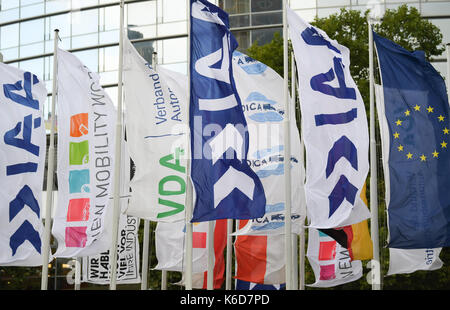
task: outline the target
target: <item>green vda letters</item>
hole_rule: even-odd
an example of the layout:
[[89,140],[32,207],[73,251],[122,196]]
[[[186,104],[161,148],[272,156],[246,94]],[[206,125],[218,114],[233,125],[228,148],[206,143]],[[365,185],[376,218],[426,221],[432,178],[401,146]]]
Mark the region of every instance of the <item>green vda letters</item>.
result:
[[[160,180],[158,188],[158,192],[160,196],[165,196],[180,195],[185,193],[186,189],[186,185],[185,180],[181,177],[177,175],[170,175],[165,177]],[[187,172],[185,167],[181,166],[180,161],[180,154],[184,154],[184,150],[176,147],[175,154],[170,154],[161,158],[159,161],[160,165],[179,172],[183,174]],[[158,213],[157,218],[163,218],[174,215],[184,210],[184,204],[180,204],[170,200],[159,198],[158,203],[174,209],[164,212]],[[167,182],[174,182],[179,184],[180,188],[176,190],[168,190],[166,186]]]

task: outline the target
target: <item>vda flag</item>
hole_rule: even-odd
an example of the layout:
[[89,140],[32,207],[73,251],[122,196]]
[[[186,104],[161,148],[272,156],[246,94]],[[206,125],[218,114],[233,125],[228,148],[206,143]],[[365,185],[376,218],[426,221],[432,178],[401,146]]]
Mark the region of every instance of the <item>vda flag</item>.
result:
[[184,211],[186,184],[186,156],[188,139],[187,120],[187,76],[160,67],[155,71],[138,53],[129,40],[125,38],[124,45],[124,100],[127,111],[125,118],[127,131],[127,144],[136,169],[135,174],[130,184],[132,192],[127,214],[153,221],[173,222],[185,219]]
[[370,213],[360,196],[369,168],[368,156],[369,136],[364,103],[355,83],[350,74],[350,54],[348,48],[329,38],[326,33],[302,20],[295,12],[287,8],[289,31],[293,46],[298,71],[300,100],[302,115],[302,131],[306,152],[306,177],[305,192],[308,216],[311,220],[311,227],[320,228],[329,228],[340,227],[358,223],[370,217]]
[[[46,138],[44,122],[43,108],[47,93],[44,83],[35,75],[30,72],[25,72],[11,66],[0,63],[0,109],[2,117],[0,128],[1,139],[0,146],[0,243],[0,265],[9,266],[35,266],[42,265],[42,235],[44,230],[41,219],[41,201],[46,151]],[[54,258],[50,254],[49,261]]]
[[239,96],[236,90],[233,74],[232,63],[232,53],[238,44],[229,29],[228,16],[224,11],[204,0],[191,0],[191,60],[190,111],[191,147],[191,176],[196,196],[192,222],[196,222],[227,218],[242,219],[258,218],[264,215],[266,201],[263,187],[260,180],[247,163],[249,135]]
[[58,247],[55,256],[60,257],[78,257],[97,254],[106,250],[110,247],[111,239],[111,229],[108,223],[112,217],[112,206],[109,202],[112,195],[116,113],[112,102],[100,85],[98,75],[90,70],[74,55],[58,48],[57,52],[58,62],[57,106],[58,124],[58,199],[52,232],[58,243]]
[[288,164],[291,168],[292,189],[291,204],[291,219],[293,232],[299,234],[300,223],[305,223],[306,210],[303,183],[304,177],[303,159],[301,157],[301,150],[299,132],[295,120],[295,109],[291,108],[290,122],[291,150],[290,156],[284,155],[284,129],[285,107],[283,93],[279,90],[283,89],[283,78],[270,67],[242,53],[235,51],[233,55],[233,71],[237,90],[241,99],[249,133],[249,150],[247,158],[247,162],[260,179],[263,185],[266,198],[265,213],[263,217],[252,220],[236,234],[244,234],[261,235],[284,233],[284,209],[285,205],[284,182],[284,165]]

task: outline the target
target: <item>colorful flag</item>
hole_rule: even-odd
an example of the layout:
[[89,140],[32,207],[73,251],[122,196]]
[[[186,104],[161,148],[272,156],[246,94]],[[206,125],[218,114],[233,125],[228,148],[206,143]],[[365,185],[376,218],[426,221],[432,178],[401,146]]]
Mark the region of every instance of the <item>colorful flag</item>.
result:
[[347,226],[360,222],[370,217],[370,213],[360,196],[369,168],[368,153],[369,139],[367,122],[364,104],[358,89],[350,74],[350,54],[348,48],[329,38],[326,33],[302,20],[295,12],[287,8],[288,24],[298,70],[300,102],[302,117],[302,134],[306,151],[306,177],[305,192],[308,217],[311,221],[311,227],[324,229]]
[[[284,233],[284,208],[285,204],[284,181],[284,165],[286,161],[284,153],[284,129],[285,107],[283,95],[283,78],[270,67],[242,53],[235,51],[233,55],[233,70],[237,91],[242,101],[242,105],[248,126],[249,136],[249,148],[247,160],[253,170],[258,175],[263,185],[266,198],[265,216],[250,221],[237,234],[265,235],[269,234]],[[292,188],[291,193],[291,217],[293,232],[299,234],[301,225],[305,220],[306,210],[303,184],[304,182],[304,169],[300,142],[299,131],[296,124],[295,110],[292,106],[290,116],[291,154],[288,161],[291,167]]]
[[[122,141],[121,149],[121,154],[120,207],[119,226],[117,244],[117,263],[116,276],[117,284],[132,284],[141,282],[140,273],[139,241],[138,230],[139,232],[140,219],[126,214],[124,212],[128,205],[129,196],[130,164],[130,159],[125,141]],[[110,284],[111,266],[110,261],[110,248],[107,251],[94,255],[83,257],[82,270],[82,281],[95,284]]]
[[307,254],[308,260],[313,270],[315,277],[315,283],[307,285],[313,287],[331,287],[351,282],[357,280],[362,277],[363,272],[361,260],[352,260],[349,253],[348,249],[344,248],[335,240],[326,234],[314,228],[309,228],[308,233],[308,243]]
[[[284,235],[279,234],[265,235],[238,235],[235,242],[236,268],[236,279],[254,283],[276,285],[281,283],[285,283],[285,269],[284,240]],[[242,227],[246,225],[246,220],[240,222],[239,226]]]
[[108,223],[112,218],[112,205],[109,198],[112,196],[116,113],[112,102],[100,85],[98,74],[90,70],[74,55],[58,48],[57,53],[58,62],[57,105],[58,127],[57,165],[58,181],[58,198],[52,232],[58,243],[55,257],[79,257],[97,254],[109,249],[111,242],[111,229]]
[[[193,240],[193,246],[194,254],[197,248],[197,256],[199,253],[203,260],[199,261],[193,261],[192,288],[203,289],[207,288],[208,251],[207,247],[209,235],[207,234],[208,230],[208,222],[201,222],[197,223],[194,223]],[[224,251],[226,247],[227,227],[227,220],[218,220],[214,222],[214,246],[213,253],[214,257],[213,278],[213,289],[220,289],[223,283],[224,279],[225,262],[224,257]],[[184,242],[182,247],[177,247],[177,253],[183,253],[184,258]],[[183,272],[182,280],[176,284],[181,285],[185,285],[185,276]],[[176,223],[172,223],[168,224],[162,223],[158,223],[158,225],[162,224],[169,225],[178,224]],[[201,231],[198,228],[203,227]],[[197,270],[205,270],[203,272]]]
[[388,217],[388,248],[414,249],[437,248],[450,245],[450,178],[448,173],[450,166],[449,140],[450,135],[449,106],[444,80],[426,59],[422,51],[409,52],[393,42],[374,33],[380,68],[383,91],[383,104],[378,105],[381,132],[384,170],[386,189],[386,201]]
[[192,222],[196,222],[227,218],[242,219],[260,218],[264,215],[266,202],[263,187],[259,178],[248,165],[247,156],[249,145],[249,135],[240,99],[234,82],[232,64],[232,53],[238,45],[229,29],[228,14],[205,0],[191,0],[191,52],[190,67],[191,77],[190,94],[191,100],[190,115],[191,141],[191,176],[196,196]]
[[[364,221],[354,224],[342,227],[335,228],[331,229],[319,229],[319,231],[326,234],[331,237],[339,243],[343,248],[347,249],[352,260],[368,260],[373,258],[373,244],[370,235],[368,225],[368,220],[364,220]],[[366,189],[366,185],[364,185],[361,194],[361,198],[367,206]]]
[[[37,266],[42,265],[42,235],[44,230],[41,218],[41,201],[46,153],[46,136],[44,123],[43,106],[46,100],[47,91],[43,82],[34,74],[20,70],[14,67],[0,63],[0,108],[2,119],[0,132],[1,136],[0,149],[0,198],[2,202],[0,208],[0,265],[7,266]],[[50,254],[49,261],[54,258]]]
[[127,112],[125,116],[127,132],[127,144],[136,169],[135,174],[130,184],[133,193],[126,214],[153,221],[174,222],[185,218],[184,210],[186,186],[186,155],[188,142],[187,113],[187,76],[159,67],[157,71],[141,57],[129,40],[124,39],[124,101]]

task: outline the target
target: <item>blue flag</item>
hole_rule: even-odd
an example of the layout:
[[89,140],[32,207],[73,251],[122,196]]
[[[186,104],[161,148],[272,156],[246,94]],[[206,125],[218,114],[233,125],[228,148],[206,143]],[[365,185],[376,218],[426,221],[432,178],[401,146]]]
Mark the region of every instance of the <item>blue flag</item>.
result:
[[405,249],[424,248],[436,248],[450,245],[450,147],[449,143],[450,139],[449,105],[444,80],[426,59],[423,51],[409,52],[393,42],[374,33],[374,40],[377,48],[383,88],[385,116],[389,136],[383,138],[389,146],[388,171],[386,182],[389,234],[388,247]]
[[232,69],[232,54],[238,44],[229,29],[228,14],[207,1],[201,0],[191,0],[191,61],[190,65],[191,79],[190,91],[191,101],[190,105],[191,153],[192,160],[191,171],[191,176],[195,190],[196,198],[193,214],[192,222],[197,222],[228,218],[239,219],[249,219],[258,218],[264,215],[266,201],[262,183],[247,163],[247,157],[249,142],[247,127],[240,100],[236,90]]

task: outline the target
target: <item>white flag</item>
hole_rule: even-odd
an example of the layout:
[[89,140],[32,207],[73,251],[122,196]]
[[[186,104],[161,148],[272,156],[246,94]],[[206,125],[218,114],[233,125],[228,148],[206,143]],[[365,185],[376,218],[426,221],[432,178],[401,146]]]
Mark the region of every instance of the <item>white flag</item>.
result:
[[[43,106],[46,99],[47,91],[44,84],[34,74],[0,63],[0,109],[2,117],[0,133],[2,138],[0,144],[0,201],[0,265],[7,266],[35,266],[42,265],[42,235],[44,230],[41,218],[43,179],[46,153],[46,136],[44,123]],[[49,261],[54,258],[50,254]]]
[[344,248],[332,238],[316,229],[312,228],[309,228],[308,233],[308,241],[307,256],[314,273],[316,281],[312,284],[307,286],[316,287],[331,287],[343,284],[357,280],[362,277],[363,272],[361,260],[351,260],[351,259],[348,249]]
[[57,102],[58,130],[58,200],[52,232],[58,243],[58,248],[55,257],[79,257],[97,254],[109,249],[111,242],[111,224],[113,204],[109,202],[112,195],[113,185],[114,152],[116,113],[112,102],[100,85],[98,75],[82,64],[80,60],[71,53],[58,49],[57,53],[58,61],[58,98]]
[[407,274],[412,273],[419,270],[424,270],[431,271],[439,269],[443,266],[443,262],[439,257],[442,248],[418,249],[405,249],[389,248],[389,267],[387,275],[400,274]]
[[311,227],[320,228],[329,228],[340,227],[358,223],[370,217],[370,213],[360,196],[369,169],[368,152],[369,142],[368,129],[364,104],[362,98],[350,73],[350,60],[348,48],[329,38],[326,33],[302,20],[295,12],[287,7],[289,30],[298,70],[300,102],[302,115],[302,130],[307,160],[305,192],[308,216],[311,220]]
[[292,192],[291,201],[291,217],[293,233],[300,233],[300,223],[304,223],[306,214],[304,191],[303,185],[304,177],[303,159],[301,157],[300,141],[299,132],[296,124],[295,107],[290,107],[291,155],[287,159],[284,153],[284,131],[285,105],[283,95],[283,78],[270,67],[239,52],[233,52],[233,72],[237,90],[241,99],[249,133],[249,149],[247,157],[250,166],[260,179],[263,185],[266,198],[266,211],[264,217],[248,221],[248,224],[235,234],[259,235],[276,234],[284,233],[285,194],[284,189],[284,166],[287,161],[291,167]]
[[[130,177],[131,173],[130,168],[130,159],[126,145],[126,141],[122,141],[121,159],[120,198],[120,207],[121,211],[119,219],[119,225],[117,243],[117,261],[116,278],[118,284],[126,284],[141,283],[140,275],[139,242],[138,234],[140,219],[123,213],[128,206]],[[99,254],[83,257],[83,271],[82,278],[84,282],[99,284],[110,284],[111,267],[110,260],[110,248],[108,250]]]
[[130,155],[134,162],[136,167],[135,175],[130,184],[132,191],[132,196],[126,214],[153,221],[174,222],[185,218],[184,211],[186,183],[186,157],[188,138],[188,133],[186,121],[187,111],[187,76],[159,67],[156,72],[138,53],[132,45],[129,40],[124,40],[124,99],[127,112],[126,117],[127,138]]

